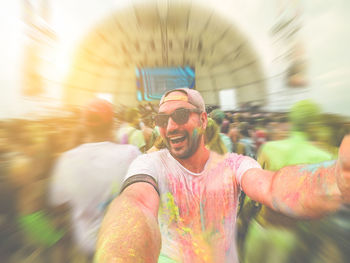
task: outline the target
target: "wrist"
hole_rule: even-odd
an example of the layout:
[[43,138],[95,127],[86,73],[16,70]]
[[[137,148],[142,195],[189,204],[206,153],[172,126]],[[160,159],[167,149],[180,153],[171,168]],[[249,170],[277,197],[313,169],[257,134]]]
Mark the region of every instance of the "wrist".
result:
[[337,180],[337,185],[341,193],[343,202],[346,203],[350,203],[350,169],[347,169],[347,168],[342,161],[340,157],[336,164],[336,168],[335,168]]

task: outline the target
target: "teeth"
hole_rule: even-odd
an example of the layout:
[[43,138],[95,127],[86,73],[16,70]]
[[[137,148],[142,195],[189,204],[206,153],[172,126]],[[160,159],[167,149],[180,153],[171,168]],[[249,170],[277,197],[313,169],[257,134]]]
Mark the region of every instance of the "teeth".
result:
[[171,140],[175,140],[185,137],[183,136],[179,136],[175,137],[172,137]]
[[181,142],[185,140],[185,136],[183,135],[181,136],[176,136],[169,138],[172,144],[173,143],[175,144]]

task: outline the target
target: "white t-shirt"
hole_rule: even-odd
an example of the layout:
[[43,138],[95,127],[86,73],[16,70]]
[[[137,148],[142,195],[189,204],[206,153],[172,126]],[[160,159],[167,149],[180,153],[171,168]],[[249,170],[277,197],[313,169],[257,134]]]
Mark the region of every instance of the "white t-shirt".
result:
[[157,181],[160,194],[160,206],[158,216],[158,220],[162,238],[162,247],[159,262],[168,261],[192,263],[201,262],[238,262],[235,240],[236,215],[240,190],[240,182],[243,175],[248,169],[261,167],[253,158],[233,153],[220,156],[212,151],[204,169],[201,173],[194,173],[188,170],[172,157],[168,150],[164,149],[156,152],[139,156],[131,165],[125,179],[138,174],[146,174],[151,176]]
[[89,143],[83,144],[63,154],[58,160],[53,171],[52,179],[49,191],[49,203],[54,206],[69,203],[72,210],[72,216],[74,236],[79,247],[88,254],[94,253],[96,240],[98,231],[103,218],[104,212],[107,204],[113,196],[119,193],[122,185],[123,179],[131,162],[140,154],[141,154],[137,147],[130,145],[121,145],[110,142],[100,142],[96,143]]

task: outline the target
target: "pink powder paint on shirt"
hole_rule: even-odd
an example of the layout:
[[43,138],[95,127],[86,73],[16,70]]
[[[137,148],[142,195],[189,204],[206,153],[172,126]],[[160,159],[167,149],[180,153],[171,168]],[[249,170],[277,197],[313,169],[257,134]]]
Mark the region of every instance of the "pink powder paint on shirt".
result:
[[158,182],[161,200],[158,218],[162,236],[162,247],[161,254],[180,262],[236,262],[235,231],[236,212],[240,190],[239,183],[240,178],[248,169],[259,168],[259,164],[251,158],[234,154],[219,155],[212,152],[203,172],[199,174],[190,172],[180,165],[176,160],[172,158],[167,150],[157,152],[144,156],[137,161],[130,170],[130,177],[134,174],[148,174],[154,177]]

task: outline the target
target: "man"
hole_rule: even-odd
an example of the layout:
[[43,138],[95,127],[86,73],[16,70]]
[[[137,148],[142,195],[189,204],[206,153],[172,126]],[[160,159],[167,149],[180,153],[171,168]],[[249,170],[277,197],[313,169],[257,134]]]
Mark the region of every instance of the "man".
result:
[[207,124],[207,116],[202,98],[197,91],[185,88],[169,91],[162,97],[156,123],[160,129],[160,133],[166,143],[167,149],[138,157],[129,168],[121,195],[112,202],[101,226],[95,258],[96,262],[237,262],[235,239],[235,231],[236,213],[239,194],[241,187],[249,197],[274,209],[292,216],[309,217],[316,217],[338,208],[342,201],[350,202],[350,146],[350,136],[345,139],[339,155],[341,158],[337,163],[308,166],[298,166],[284,168],[277,172],[264,171],[256,161],[249,157],[233,154],[219,155],[211,152],[205,147],[203,133]]
[[[321,162],[331,160],[332,158],[331,154],[315,146],[309,139],[309,132],[311,131],[311,127],[315,127],[320,120],[321,114],[321,110],[318,105],[308,100],[303,100],[293,105],[289,114],[289,120],[291,124],[291,131],[288,138],[283,140],[273,141],[264,144],[259,152],[258,161],[265,169],[275,171],[287,165],[292,165],[304,163],[308,163],[308,164]],[[318,124],[318,129],[321,127]]]
[[[345,223],[340,227],[336,227],[341,221],[340,215],[332,215],[325,219],[310,222],[293,219],[274,212],[264,206],[258,216],[258,220],[252,224],[248,236],[245,262],[266,262],[271,263],[276,262],[280,263],[287,262],[329,262],[329,257],[324,256],[329,253],[328,249],[332,244],[332,262],[341,262],[340,248],[343,246],[335,243],[331,237],[336,236],[338,240],[341,240],[339,233],[346,232]],[[288,138],[281,140],[268,142],[262,146],[258,157],[258,161],[265,169],[269,170],[276,171],[287,165],[304,164],[309,164],[333,160],[332,154],[316,146],[310,141],[312,132],[325,129],[320,125],[321,115],[321,110],[319,106],[310,100],[302,100],[293,105],[288,117],[291,125],[291,130]],[[340,212],[342,218],[346,210]],[[332,235],[326,232],[332,229]]]
[[112,105],[108,102],[100,99],[95,99],[89,104],[83,113],[83,125],[86,131],[87,137],[87,142],[62,154],[58,160],[54,169],[50,187],[49,198],[50,203],[55,206],[60,206],[66,204],[70,207],[73,227],[73,231],[75,242],[82,252],[91,257],[95,250],[95,245],[98,230],[102,221],[106,205],[121,189],[122,180],[130,164],[140,153],[136,146],[128,145],[120,145],[113,142],[114,122],[114,114]]
[[[314,102],[307,100],[303,100],[298,102],[292,107],[288,117],[291,124],[291,132],[287,139],[268,142],[261,146],[258,158],[258,162],[267,170],[276,171],[288,165],[305,164],[311,164],[333,160],[331,154],[317,147],[309,140],[311,127],[315,127],[320,120],[321,114],[321,109]],[[266,262],[271,263],[276,262],[280,263],[285,262],[289,262],[291,255],[291,250],[294,250],[297,245],[302,243],[304,248],[306,245],[304,240],[296,238],[296,230],[298,221],[275,212],[265,207],[263,207],[258,216],[258,222],[253,222],[250,229],[247,242],[247,248],[245,258],[245,262]],[[294,260],[302,254],[300,249],[297,254],[292,256]],[[309,262],[310,260],[303,259],[297,262]],[[310,254],[310,250],[306,253]]]

